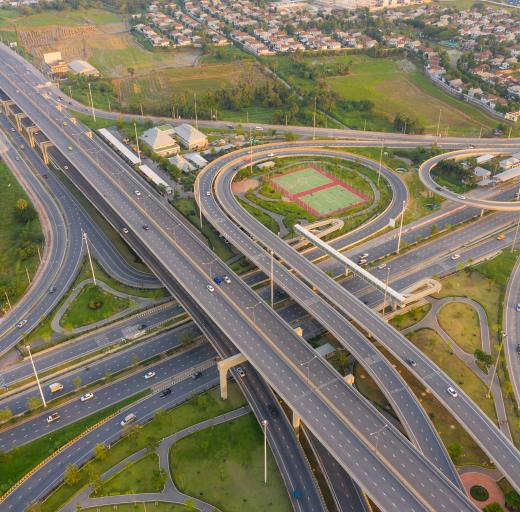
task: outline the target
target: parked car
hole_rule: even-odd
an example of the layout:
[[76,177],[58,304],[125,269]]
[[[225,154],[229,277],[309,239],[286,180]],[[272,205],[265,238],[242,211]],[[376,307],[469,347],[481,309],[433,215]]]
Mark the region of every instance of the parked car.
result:
[[458,397],[458,393],[457,392],[454,388],[450,386],[450,387],[447,388],[447,392],[454,398]]
[[155,377],[156,373],[157,372],[151,371],[147,373],[146,373],[144,377],[147,380],[152,378]]
[[58,420],[60,419],[60,415],[56,412],[54,413],[53,413],[46,418],[46,420],[48,424]]
[[94,394],[91,392],[87,392],[87,393],[81,396],[80,399],[83,402],[87,401],[93,398],[94,398]]

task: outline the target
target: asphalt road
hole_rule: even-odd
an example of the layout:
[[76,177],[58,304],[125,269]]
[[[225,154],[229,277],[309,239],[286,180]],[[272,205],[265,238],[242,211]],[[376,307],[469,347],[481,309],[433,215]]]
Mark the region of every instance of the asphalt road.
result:
[[[96,190],[104,190],[104,199],[115,213],[128,224],[160,262],[205,310],[217,324],[255,365],[284,398],[300,413],[306,423],[351,473],[361,480],[377,503],[386,509],[396,506],[397,501],[405,501],[408,510],[422,509],[434,500],[436,505],[459,510],[474,509],[466,498],[442,478],[390,427],[385,427],[383,440],[379,441],[377,458],[369,448],[371,424],[356,414],[354,418],[338,416],[338,409],[329,407],[336,401],[342,411],[350,407],[341,397],[362,408],[382,427],[378,414],[351,389],[322,361],[316,360],[326,380],[318,387],[309,385],[297,364],[308,361],[312,351],[275,318],[270,311],[256,300],[250,290],[243,285],[231,286],[226,294],[221,292],[209,294],[205,287],[207,282],[202,262],[204,257],[214,257],[183,228],[165,236],[165,229],[168,225],[165,206],[151,194],[136,200],[133,191],[138,184],[130,181],[134,178],[123,173],[118,175],[117,182],[109,173],[120,170],[113,167],[114,157],[107,155],[103,166],[106,174],[99,174],[94,158],[85,153],[91,145],[96,151],[96,142],[82,137],[81,149],[70,134],[52,116],[51,112],[42,111],[41,96],[37,102],[28,99],[31,94],[40,95],[32,90],[19,94],[11,84],[3,81],[3,86],[45,131],[48,136]],[[415,474],[426,471],[434,483],[424,483],[423,489],[417,478],[411,481],[409,471],[397,478],[398,473],[382,464],[383,452],[399,453],[396,443],[407,453],[407,462],[401,462]],[[256,322],[244,315],[244,308],[253,308],[263,331],[256,330]],[[381,478],[393,483],[390,490],[379,485]],[[362,457],[355,456],[349,447],[353,441]],[[143,233],[140,226],[149,221],[153,228]],[[323,425],[319,420],[323,414],[332,418]],[[193,251],[189,246],[195,242],[199,245]],[[334,424],[334,436],[329,430]],[[213,259],[205,262],[211,267]],[[261,361],[272,361],[268,366]],[[273,373],[275,361],[278,370]],[[354,420],[362,424],[353,426]],[[441,497],[436,493],[442,488]],[[68,145],[74,149],[69,152]],[[358,438],[360,432],[366,433]]]

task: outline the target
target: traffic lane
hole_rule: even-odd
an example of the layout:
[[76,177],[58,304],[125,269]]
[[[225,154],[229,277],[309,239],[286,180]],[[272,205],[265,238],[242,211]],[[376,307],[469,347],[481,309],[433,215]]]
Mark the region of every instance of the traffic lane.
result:
[[513,392],[518,402],[520,402],[520,324],[519,320],[520,300],[520,267],[517,262],[509,278],[504,304],[503,323],[506,335],[503,339],[506,360],[510,377],[513,387]]
[[70,464],[75,464],[79,467],[89,460],[93,455],[93,449],[99,443],[110,445],[114,444],[123,434],[123,429],[120,424],[122,420],[130,411],[137,415],[136,423],[144,423],[153,417],[156,412],[162,409],[168,409],[181,404],[192,397],[213,387],[218,383],[217,370],[212,368],[200,379],[195,380],[189,379],[184,380],[172,386],[172,393],[164,398],[155,394],[127,408],[122,412],[87,434],[65,449],[56,457],[28,477],[2,504],[2,510],[17,512],[24,510],[32,502],[41,501],[55,488],[62,482],[65,469]]
[[[215,352],[209,344],[204,344],[179,355],[152,365],[135,373],[93,391],[95,395],[93,399],[83,402],[77,397],[64,405],[53,407],[51,402],[46,412],[1,432],[0,439],[0,448],[4,451],[8,451],[62,428],[106,407],[117,403],[162,381],[212,358],[215,357]],[[50,423],[46,421],[47,416],[57,411],[61,417],[60,420]],[[156,376],[151,379],[145,379],[144,375],[151,371],[156,372]],[[208,372],[204,371],[203,376]]]
[[[164,309],[149,312],[145,311],[121,321],[114,325],[110,325],[61,344],[48,351],[32,354],[38,371],[42,372],[84,356],[119,343],[122,339],[128,337],[128,329],[136,331],[142,330],[142,326],[146,325],[145,329],[154,329],[183,311],[180,305],[172,302]],[[33,371],[30,361],[26,359],[25,361],[2,371],[2,385],[7,386],[11,385],[32,375]]]

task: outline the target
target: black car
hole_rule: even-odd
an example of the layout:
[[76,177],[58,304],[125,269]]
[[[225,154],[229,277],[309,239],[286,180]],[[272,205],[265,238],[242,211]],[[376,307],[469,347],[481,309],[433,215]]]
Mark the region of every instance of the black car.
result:
[[164,397],[168,395],[172,392],[170,388],[167,388],[163,390],[160,393],[160,397]]
[[268,410],[270,414],[273,418],[277,418],[279,415],[278,409],[273,404],[269,404],[268,406]]
[[149,226],[146,224],[145,224],[142,226],[144,230],[149,230]]
[[195,372],[192,376],[192,380],[193,379],[195,380],[199,378],[203,375],[201,371],[199,371]]
[[406,361],[410,366],[415,367],[416,365],[416,364],[415,360],[411,359],[406,359]]

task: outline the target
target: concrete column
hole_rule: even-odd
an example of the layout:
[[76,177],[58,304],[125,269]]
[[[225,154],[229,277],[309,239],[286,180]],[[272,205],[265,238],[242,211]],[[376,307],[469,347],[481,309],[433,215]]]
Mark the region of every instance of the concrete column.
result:
[[240,353],[219,361],[218,361],[217,365],[219,372],[219,376],[221,396],[223,400],[227,400],[227,374],[228,370],[235,366],[245,362],[248,360]]
[[296,327],[292,330],[300,337],[303,337],[303,328],[301,327]]
[[301,422],[301,418],[293,409],[292,414],[292,426],[298,436],[300,428]]

